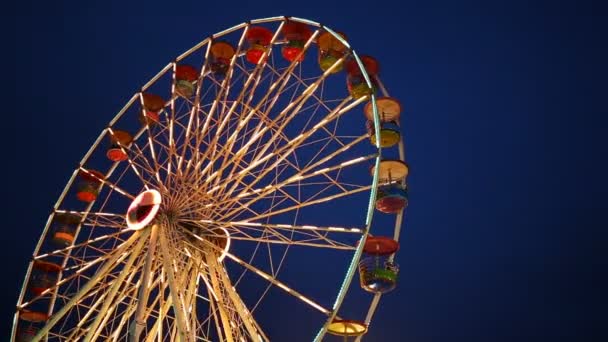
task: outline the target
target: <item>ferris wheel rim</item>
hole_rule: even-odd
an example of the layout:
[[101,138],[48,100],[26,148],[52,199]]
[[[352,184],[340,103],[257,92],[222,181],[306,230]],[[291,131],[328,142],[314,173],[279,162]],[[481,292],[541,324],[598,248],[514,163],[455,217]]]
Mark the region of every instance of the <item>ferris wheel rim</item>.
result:
[[[34,255],[38,255],[42,240],[47,234],[54,216],[60,211],[59,206],[75,182],[78,172],[88,170],[83,167],[99,145],[102,139],[112,133],[114,125],[126,112],[127,108],[134,104],[142,95],[160,76],[176,66],[181,57],[185,58],[188,51],[169,64],[160,72],[142,87],[140,92],[135,93],[123,108],[114,117],[110,122],[108,127],[103,130],[87,152],[70,178],[67,183],[53,208],[53,212],[49,216],[43,232],[36,247]],[[364,243],[372,223],[373,205],[376,195],[375,190],[378,184],[378,164],[381,158],[381,148],[377,145],[376,166],[371,186],[366,226],[362,232],[361,239],[351,261],[350,266],[337,298],[332,307],[330,317],[318,335],[322,336],[327,325],[336,315],[340,307],[354,275],[356,262],[360,259]],[[346,40],[324,25],[304,19],[293,17],[272,17],[252,20],[246,23],[240,24],[216,34],[200,43],[201,48],[206,40],[209,48],[211,40],[221,37],[229,33],[252,24],[291,20],[297,21],[323,29],[335,35],[337,39],[342,41],[350,48]],[[379,123],[379,117],[375,103],[376,99],[375,94],[369,97],[373,107],[375,123]],[[33,261],[28,268],[19,300],[21,303],[26,282],[32,270]],[[115,163],[104,177],[109,178],[115,170],[119,163]],[[367,83],[371,88],[371,81],[364,68],[362,68]],[[91,203],[84,212],[83,222],[89,213],[93,203]],[[376,125],[375,135],[376,141],[380,141],[378,125]],[[355,51],[351,51],[360,65],[361,63]],[[17,312],[14,319],[13,332],[13,337],[17,318]],[[401,151],[403,148],[403,139],[398,143]],[[145,128],[142,128],[138,135],[145,134]],[[117,192],[122,190],[118,187],[114,187]],[[128,193],[124,191],[127,197]]]

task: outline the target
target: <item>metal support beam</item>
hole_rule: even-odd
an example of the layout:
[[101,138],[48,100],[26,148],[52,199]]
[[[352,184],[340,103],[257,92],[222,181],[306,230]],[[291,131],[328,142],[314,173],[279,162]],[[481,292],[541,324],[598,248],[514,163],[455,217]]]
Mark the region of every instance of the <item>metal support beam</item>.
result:
[[150,230],[150,237],[146,260],[143,271],[142,281],[140,285],[135,316],[133,325],[129,332],[131,342],[139,342],[139,338],[145,326],[145,322],[144,318],[145,314],[145,309],[147,305],[149,296],[149,288],[148,288],[151,270],[157,243],[158,230],[159,228],[158,224],[153,224]]
[[210,262],[210,259],[216,258],[216,256],[209,257],[209,255],[205,253],[205,260],[209,268],[209,280],[212,286],[215,297],[211,296],[210,300],[217,299],[217,307],[221,320],[221,324],[224,331],[225,337],[225,342],[234,342],[234,338],[232,329],[230,323],[230,319],[225,309],[225,304],[219,279],[217,277],[216,271],[214,267],[214,263]]
[[[110,291],[99,313],[92,324],[88,328],[88,332],[84,339],[86,341],[92,341],[96,340],[102,320],[105,321],[110,312],[109,308],[114,302],[115,297],[124,281],[127,276],[131,274],[131,270],[137,258],[140,257],[140,253],[144,246],[147,239],[142,238],[131,252],[131,253],[124,267],[117,278],[108,291]],[[148,233],[145,234],[147,238]]]
[[185,314],[182,300],[180,297],[180,287],[177,283],[173,267],[173,257],[170,252],[168,244],[165,234],[161,232],[160,237],[160,244],[164,269],[167,273],[170,291],[172,298],[179,338],[180,342],[186,342],[189,340],[188,327],[184,314]]
[[32,342],[39,342],[69,310],[80,301],[80,299],[90,291],[98,282],[98,280],[106,276],[119,259],[126,257],[123,254],[126,249],[136,241],[139,237],[146,233],[135,232],[124,244],[122,247],[114,251],[114,255],[107,261],[85,285],[81,287],[79,291],[56,313],[52,316],[44,327],[38,331],[37,335],[32,340]]

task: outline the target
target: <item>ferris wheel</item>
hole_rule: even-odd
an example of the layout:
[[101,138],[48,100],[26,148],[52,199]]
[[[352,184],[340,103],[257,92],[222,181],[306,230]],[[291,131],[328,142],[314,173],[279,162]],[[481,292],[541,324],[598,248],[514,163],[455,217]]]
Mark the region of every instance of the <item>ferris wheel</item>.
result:
[[[379,62],[372,57],[356,55],[345,35],[313,21],[292,17],[274,17],[248,21],[210,36],[171,62],[137,92],[99,135],[72,174],[50,214],[30,261],[14,316],[11,339],[15,341],[279,341],[272,333],[279,317],[300,311],[312,319],[290,324],[291,340],[360,340],[367,331],[382,295],[397,287],[398,265],[394,262],[405,207],[408,202],[406,179],[408,171],[400,125],[401,102],[390,96],[380,79]],[[368,299],[364,307],[342,311],[348,292],[364,290]]]

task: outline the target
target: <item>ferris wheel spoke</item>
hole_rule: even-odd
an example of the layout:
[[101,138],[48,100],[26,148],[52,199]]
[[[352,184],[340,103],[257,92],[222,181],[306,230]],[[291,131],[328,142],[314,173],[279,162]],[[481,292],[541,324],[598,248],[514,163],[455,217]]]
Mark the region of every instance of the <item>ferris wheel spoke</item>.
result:
[[[229,232],[231,240],[237,240],[255,242],[262,242],[270,245],[274,244],[299,246],[319,248],[327,248],[341,250],[355,250],[356,246],[352,243],[346,243],[329,237],[329,233],[363,234],[363,230],[359,228],[327,227],[305,226],[299,226],[280,224],[266,224],[251,222],[219,222],[207,220],[200,221],[190,221],[190,223],[201,228],[205,232],[201,236],[209,238],[222,238],[223,235],[215,233],[211,227],[220,227],[225,229]],[[205,240],[197,235],[193,236],[199,240]]]
[[[76,244],[59,249],[46,253],[34,256],[34,260],[39,260],[58,255],[63,255],[68,256],[68,252],[82,248],[86,247],[93,243],[102,241],[104,240],[117,239],[125,232],[118,232],[110,234],[102,235],[86,241]],[[121,239],[120,242],[124,242]]]
[[118,214],[94,211],[90,211],[82,216],[83,218],[81,224],[84,226],[88,226],[92,228],[103,227],[119,229],[123,230],[127,230],[128,228],[126,224],[126,214]]
[[[310,96],[315,100],[316,100],[319,105],[329,112],[330,110],[331,112],[331,108],[324,102],[327,102],[323,100],[315,94],[314,93]],[[305,87],[309,85],[300,77],[296,76],[295,78],[299,84]],[[277,76],[281,74],[280,73],[274,69],[268,69]],[[342,61],[339,61],[335,62],[336,66],[343,62],[343,59]],[[344,56],[346,57],[350,56],[348,54]]]
[[[28,302],[22,303],[21,307],[26,307],[41,298],[48,293],[56,293],[60,287],[66,287],[75,282],[79,282],[81,278],[85,280],[91,280],[83,276],[84,272],[88,269],[94,267],[95,265],[105,261],[114,263],[118,265],[122,263],[122,261],[125,257],[124,252],[117,261],[107,261],[115,257],[115,254],[109,253],[108,254],[100,253],[102,256],[98,256],[91,260],[84,260],[75,256],[76,253],[66,254],[66,257],[69,257],[69,261],[76,261],[75,265],[71,266],[67,265],[62,272],[65,276],[65,272],[70,272],[76,270],[73,273],[63,277],[54,285],[50,287],[39,295]],[[36,256],[34,260],[39,260],[52,255],[62,255],[58,253],[48,254]],[[124,242],[114,248],[119,250],[129,247],[129,242]],[[89,246],[82,244],[81,248],[85,248]]]
[[[270,140],[266,142],[265,146],[261,151],[257,152],[255,157],[252,159],[251,164],[255,165],[275,155],[279,156],[278,161],[282,160],[292,153],[299,145],[305,141],[320,129],[329,123],[335,120],[355,106],[360,103],[361,99],[354,101],[349,104],[350,97],[347,97],[330,112],[327,115],[324,119],[311,128],[306,131],[301,132],[298,136],[290,140],[284,145],[277,150],[271,153],[267,153],[268,149],[272,146],[278,136],[276,134],[272,136]],[[286,119],[281,125],[280,129],[283,129],[287,123],[289,123],[290,119]],[[298,111],[294,110],[292,115],[296,115]]]
[[[140,179],[148,191],[149,189],[147,185],[142,176],[136,166],[134,162],[129,154],[126,149],[127,147],[122,145],[118,139],[115,140],[118,141],[117,145],[125,156],[127,157],[127,160],[126,160],[134,174]],[[109,126],[108,131],[112,137],[116,137],[114,130],[110,127]]]
[[[260,81],[259,74],[249,94],[248,100],[244,102],[240,101],[234,102],[244,108],[246,114],[244,119],[236,120],[235,127],[231,136],[227,138],[227,142],[217,155],[222,158],[222,163],[220,167],[216,172],[222,172],[228,166],[228,162],[233,160],[232,155],[239,156],[243,154],[233,152],[233,148],[239,137],[242,139],[248,135],[240,133],[242,130],[248,128],[249,123],[256,115],[259,111],[261,105],[265,103],[263,99],[259,104],[252,108],[250,104],[256,91]],[[263,111],[269,111],[276,101],[276,99],[289,79],[287,76],[279,88],[279,93],[272,98],[274,99],[271,103],[270,108],[266,107]],[[261,120],[255,129],[256,134],[263,128],[264,122]],[[258,65],[255,70],[264,70]],[[216,177],[216,184],[218,183],[221,177]],[[252,139],[251,143],[255,142],[258,139]],[[249,76],[254,76],[255,72]],[[242,147],[239,152],[244,150]],[[264,67],[268,65],[265,62]],[[249,141],[247,144],[250,145]],[[245,88],[243,90],[244,93]]]
[[[155,285],[149,287],[157,287],[158,291],[155,301],[159,306],[156,316],[152,315],[151,313],[155,305],[154,303],[149,307],[147,316],[146,324],[148,327],[152,324],[151,328],[147,332],[145,342],[151,342],[158,338],[162,339],[163,333],[162,331],[164,322],[165,323],[169,324],[172,317],[169,316],[169,310],[172,306],[172,296],[168,295],[165,299],[164,293],[167,291],[168,285],[164,276],[162,263],[157,264],[157,277],[155,281]],[[154,322],[149,322],[150,317]]]
[[[85,219],[81,222],[83,223],[88,222],[86,223],[93,225],[95,220],[105,220],[109,223],[115,224],[125,219],[125,214],[118,214],[109,212],[97,211],[79,211],[59,209],[55,210],[55,214],[61,214],[74,215]],[[86,221],[90,219],[93,221]]]
[[176,94],[176,78],[177,62],[171,63],[172,76],[171,89],[171,93],[174,97],[170,103],[170,114],[168,118],[168,129],[169,133],[168,142],[168,155],[167,164],[166,168],[168,169],[167,173],[167,177],[165,179],[165,186],[168,188],[171,177],[172,162],[171,157],[175,148],[174,129],[174,124],[176,117],[176,113],[175,104],[177,95]]
[[214,294],[213,298],[217,301],[218,308],[220,312],[221,320],[224,332],[228,340],[232,340],[232,336],[237,337],[233,335],[235,328],[231,325],[236,322],[230,320],[226,311],[232,311],[233,316],[239,317],[235,325],[244,325],[245,331],[249,336],[249,340],[257,340],[261,336],[266,338],[262,340],[268,341],[268,339],[257,324],[241,299],[234,289],[223,267],[221,267],[217,261],[216,253],[204,252],[207,265],[209,272],[209,280],[211,283]]
[[[311,299],[303,295],[297,291],[293,289],[269,274],[244,261],[233,254],[229,252],[225,252],[226,257],[274,285],[278,287],[290,295],[298,299],[317,310],[326,315],[331,315],[331,310],[328,309],[320,305]],[[207,246],[216,250],[218,250],[218,247],[206,241]],[[223,252],[222,250],[217,252]]]
[[159,315],[146,337],[145,342],[152,342],[158,337],[162,336],[162,324],[166,323],[165,319],[172,305],[172,298],[170,295],[164,302],[160,308]]
[[[127,299],[134,300],[134,297],[136,288],[128,285],[133,283],[134,276],[137,274],[137,270],[132,268],[133,270],[124,269],[118,272],[114,276],[114,280],[109,281],[107,286],[103,289],[97,289],[97,293],[103,292],[91,307],[82,307],[87,310],[86,315],[79,320],[78,329],[72,333],[79,333],[78,337],[73,339],[81,339],[85,333],[91,338],[84,340],[96,340],[101,336],[109,338],[108,332],[114,328],[118,307]],[[132,314],[124,311],[122,317],[127,318]],[[93,313],[97,314],[91,321],[89,317]],[[97,309],[98,304],[103,304],[101,308]],[[123,279],[128,272],[128,279]],[[128,262],[124,267],[129,267]],[[110,322],[107,321],[112,318]]]
[[[224,195],[227,184],[219,184],[207,191],[207,196],[211,192],[216,191],[214,190],[221,189],[214,197],[216,197],[215,206],[219,209],[219,203],[221,203],[225,196]],[[296,201],[294,197],[281,189],[275,189],[281,193],[280,195],[291,200]],[[236,201],[228,202],[227,200],[227,206],[222,206],[222,210],[228,210],[232,208],[232,207],[236,205]],[[285,167],[281,168],[280,167],[276,168],[281,170],[277,172],[276,176],[279,177],[282,172],[287,168]],[[238,180],[243,187],[245,187],[249,184],[244,183],[243,180]],[[196,202],[191,205],[196,208],[200,209]],[[257,177],[257,175],[249,173],[251,177]]]
[[172,297],[173,305],[175,316],[175,320],[179,337],[179,341],[185,342],[190,340],[189,323],[186,319],[186,310],[183,296],[182,295],[180,284],[178,284],[174,269],[173,259],[169,243],[165,234],[160,234],[159,239],[164,269],[166,271],[168,280],[170,293]]
[[[209,301],[208,299],[198,294],[199,280],[203,263],[201,257],[192,256],[185,246],[182,248],[188,257],[184,260],[181,270],[178,265],[176,269],[176,283],[178,284],[179,288],[185,290],[180,295],[183,300],[182,303],[188,318],[188,327],[192,335],[189,337],[196,341],[198,332],[203,331],[201,326],[203,325],[198,321],[197,306],[197,300]],[[180,248],[172,245],[172,249],[178,251],[182,254]],[[174,267],[177,266],[174,262]]]
[[[376,158],[378,154],[373,154],[352,159],[333,166],[317,169],[325,163],[366,138],[363,136],[354,141],[313,164],[305,168],[300,170],[292,176],[277,184],[262,187],[245,192],[248,189],[244,187],[240,194],[227,199],[226,201],[222,201],[217,205],[224,206],[232,202],[239,202],[243,199],[249,200],[245,203],[241,207],[248,207],[275,191],[320,175],[326,175],[331,172],[338,171],[344,168],[356,165]],[[255,196],[252,198],[249,196]]]
[[[248,27],[245,27],[240,39],[235,53],[232,57],[230,63],[229,71],[225,78],[221,83],[220,90],[217,94],[213,102],[207,118],[205,122],[202,130],[197,130],[196,139],[197,141],[196,146],[198,151],[200,146],[200,142],[205,134],[207,134],[210,119],[213,113],[217,111],[220,104],[225,104],[229,93],[232,77],[234,73],[232,68],[243,45]],[[222,111],[218,117],[219,125],[215,130],[212,143],[210,144],[214,148],[206,150],[202,157],[203,159],[207,158],[209,154],[214,152],[216,144],[222,134],[221,133],[224,127],[227,123],[234,109],[233,105],[228,112]],[[242,92],[234,103],[238,103],[241,99],[252,78],[250,77],[246,81]],[[222,113],[225,114],[222,119]]]
[[[209,266],[210,261],[205,258],[207,252],[200,250],[200,246],[189,245],[194,249],[196,254],[193,255],[189,254],[189,257],[195,257],[201,260],[207,260],[207,272],[198,272],[199,279],[203,280],[208,293],[209,313],[207,319],[201,323],[201,330],[206,323],[207,325],[207,336],[209,334],[211,319],[213,319],[217,335],[221,341],[235,340],[233,334],[235,326],[231,325],[236,321],[230,319],[230,313],[233,309],[229,302],[224,301],[225,297],[223,293],[223,289],[222,282],[216,279],[217,274],[212,267]],[[226,336],[226,339],[222,338],[222,335]]]
[[[230,128],[232,126],[229,122],[238,122],[238,116],[237,108],[242,102],[246,94],[252,94],[255,92],[257,84],[257,76],[262,69],[256,66],[256,72],[252,73],[247,79],[240,92],[236,101],[233,101],[228,110],[222,110],[221,112],[226,114],[218,117],[219,124],[214,133],[214,139],[210,145],[213,146],[218,142],[220,137],[222,137],[224,128]],[[204,155],[203,158],[209,157],[207,158],[214,161],[221,157],[223,151],[229,151],[244,124],[239,124],[230,136],[231,137],[227,137],[225,146],[219,149],[212,149],[208,155]],[[247,122],[250,116],[248,115],[245,119],[239,122]],[[224,99],[222,103],[226,104],[228,100]],[[228,129],[226,131],[226,136],[229,134]],[[227,92],[223,95],[226,96]]]
[[[283,138],[282,130],[289,121],[287,120],[274,132],[280,132],[271,135],[270,139],[266,143],[257,154],[242,171],[238,173],[237,182],[250,172],[255,167],[264,162],[275,154],[271,153],[260,159],[257,156],[264,155],[269,148],[276,144],[276,138]],[[243,161],[242,157],[247,153],[252,144],[261,139],[269,129],[269,126],[265,126],[258,130],[252,137],[248,139],[248,142],[237,151],[234,158],[232,159],[238,161],[233,163],[233,167],[227,179],[232,179],[237,166]],[[289,106],[278,115],[280,117],[287,113],[289,109]],[[216,171],[212,176],[221,176],[221,174]],[[297,106],[293,113],[298,113]],[[256,113],[253,109],[251,113]],[[297,101],[291,103],[292,104],[297,103]],[[228,190],[229,194],[232,190]]]
[[[152,170],[153,167],[150,164],[143,150],[138,146],[134,144],[136,149],[139,151],[141,158],[147,165],[146,170],[150,179],[148,180],[144,179],[143,182],[148,186],[155,186],[150,180],[155,179],[157,183],[159,178],[163,184],[156,183],[159,184],[154,188],[163,188],[167,189],[171,184],[169,184],[169,179],[173,176],[177,176],[175,173],[179,170],[170,168],[163,163],[159,164],[158,175],[156,175],[156,171]],[[165,151],[167,154],[166,160],[168,165],[171,158],[169,148],[159,141],[158,140],[154,140],[155,145],[161,150],[159,151]],[[160,171],[164,171],[166,175],[164,182],[162,180],[160,173]],[[146,142],[144,149],[150,143]]]
[[123,195],[131,200],[132,200],[136,197],[134,196],[128,192],[120,188],[116,185],[106,179],[103,179],[99,177],[94,173],[90,172],[93,170],[89,170],[81,166],[80,165],[79,170],[91,177],[97,181],[109,187],[113,190]]
[[[129,160],[133,167],[134,172],[146,187],[151,182],[144,177],[147,175],[153,178],[155,173],[154,168],[150,163],[143,150],[139,147],[138,143],[139,139],[134,139],[130,149],[133,153],[133,155],[129,155]],[[146,146],[149,142],[146,140],[144,140]],[[138,169],[137,168],[141,169],[141,173]]]
[[224,227],[238,226],[247,227],[255,227],[265,229],[292,231],[318,232],[329,233],[337,233],[360,234],[364,234],[364,229],[355,227],[341,227],[331,226],[323,227],[311,225],[302,225],[280,224],[261,223],[246,221],[225,222],[210,220],[200,220],[201,223]]
[[150,228],[150,238],[147,252],[146,253],[145,263],[143,267],[141,283],[139,285],[137,304],[134,320],[135,328],[131,337],[131,341],[139,341],[139,337],[143,328],[145,325],[144,317],[150,289],[148,285],[149,283],[153,265],[155,252],[157,244],[158,228],[159,230],[158,224],[153,224]]
[[[208,311],[205,319],[199,322],[197,330],[198,339],[202,339],[205,341],[209,340],[211,335],[211,331],[212,327],[218,329],[212,326],[212,323],[214,319],[214,308],[213,306],[215,302],[214,300],[205,300],[208,305]],[[202,279],[203,276],[199,273],[198,280]],[[208,294],[211,297],[209,290],[205,284],[205,288],[207,288]],[[219,334],[219,341],[223,340]],[[197,289],[199,286],[197,283]]]
[[129,291],[135,293],[136,288],[132,286],[128,286],[132,283],[134,276],[138,273],[136,265],[134,269],[134,264],[137,259],[141,257],[140,253],[144,243],[141,243],[141,247],[133,251],[132,252],[124,267],[113,284],[108,288],[108,293],[100,310],[99,313],[91,324],[87,328],[88,332],[84,339],[87,341],[92,341],[97,339],[101,333],[102,328],[106,325],[108,321],[116,309],[119,303],[122,302],[122,298],[119,300],[115,299],[125,296]]
[[[192,160],[197,160],[194,158],[198,158],[200,144],[205,140],[199,136],[208,130],[212,120],[212,116],[211,114],[214,109],[216,104],[214,103],[209,112],[205,112],[197,108],[197,110],[191,114],[189,120],[183,145],[181,154],[177,155],[178,161],[178,173],[184,176],[188,175]],[[206,117],[204,121],[202,129],[199,129],[199,113],[203,113]],[[187,158],[188,147],[193,154],[184,168],[182,165]],[[191,142],[190,132],[192,131],[197,132],[194,137],[195,141]],[[196,128],[192,129],[194,119],[195,121]]]
[[[159,164],[156,157],[156,154],[153,142],[153,135],[149,124],[147,115],[146,110],[142,111],[145,121],[145,129],[147,133],[147,138],[148,142],[147,147],[148,145],[150,153],[154,166],[154,174],[159,186],[164,185],[160,178],[159,169],[160,169]],[[140,95],[140,104],[143,109],[145,106],[144,104],[143,93],[140,92],[139,97]]]
[[[164,280],[156,282],[159,290],[159,294],[155,299],[154,303],[150,307],[146,316],[146,325],[150,327],[146,334],[146,338],[145,341],[153,341],[157,339],[164,339],[163,326],[166,323],[170,328],[168,332],[171,335],[171,329],[175,322],[175,317],[171,316],[169,311],[173,305],[173,297],[170,290],[165,299],[164,293],[167,292],[169,285],[167,281],[162,276],[158,278]],[[158,304],[159,306],[155,316],[151,314],[153,307]]]
[[[217,308],[216,307],[216,300],[211,300],[210,303],[210,308],[211,316],[212,316],[216,331],[219,341],[224,341],[223,335],[223,331],[221,327],[222,325],[220,317],[219,309]],[[211,286],[206,286],[209,294],[209,298],[213,298],[213,292],[211,288]]]
[[[74,341],[82,338],[85,333],[86,335],[86,329],[81,328],[85,323],[89,321],[91,315],[98,312],[98,306],[102,304],[108,293],[107,291],[102,291],[102,292],[92,304],[88,307],[88,311],[86,313],[83,317],[79,319],[78,323],[66,340],[70,341]],[[111,286],[114,281],[110,281],[107,286]],[[86,297],[94,295],[91,293],[83,298],[83,301]],[[103,287],[99,290],[105,290]],[[97,295],[98,293],[94,294]]]
[[[215,189],[222,185],[218,183],[221,178],[216,177],[219,173],[219,172],[223,171],[224,167],[220,168],[220,170],[216,170],[212,175],[206,176],[210,168],[213,164],[211,160],[206,166],[199,174],[195,180],[196,184],[197,183],[204,181],[205,184],[210,184],[215,178],[215,182],[216,186],[212,189]],[[245,156],[245,151],[257,140],[259,144],[259,139],[249,139],[247,143],[242,146],[240,151],[236,154],[228,150],[228,152],[231,155],[226,159],[230,159],[234,164],[239,164],[241,159]],[[257,127],[254,132],[250,132],[256,137],[259,133],[259,127]],[[217,145],[221,150],[224,149],[223,145],[218,143]],[[202,160],[197,163],[197,167],[194,168],[198,170],[198,168],[202,162]],[[204,190],[209,187],[201,187],[200,191]],[[286,141],[288,139],[285,137]]]
[[[371,185],[366,186],[362,186],[358,188],[344,192],[320,198],[310,201],[291,206],[287,208],[281,209],[271,212],[261,213],[255,216],[247,218],[250,221],[255,221],[274,216],[306,207],[326,202],[343,197],[352,195],[360,192],[367,191],[371,190]],[[241,212],[245,209],[241,209],[239,213],[221,216],[220,220],[230,220],[235,217]]]
[[197,313],[197,308],[198,274],[199,276],[198,268],[200,268],[200,263],[198,263],[192,259],[190,259],[189,266],[190,272],[185,276],[189,279],[186,283],[186,297],[185,304],[187,308],[189,317],[193,340],[196,341],[199,330],[201,331]]
[[[178,120],[173,121],[171,128],[177,133],[173,133],[174,138],[179,144],[183,152],[181,155],[175,142],[171,147],[171,137],[169,139],[168,145],[159,142],[159,145],[164,148],[166,156],[167,164],[171,165],[175,164],[175,168],[169,168],[169,165],[165,166],[161,164],[170,177],[175,177],[176,182],[181,177],[187,177],[188,172],[184,170],[183,164],[184,160],[188,159],[188,163],[186,164],[186,170],[190,167],[187,165],[197,158],[198,153],[195,147],[199,143],[195,140],[197,139],[197,134],[192,135],[191,131],[196,131],[196,129],[199,125],[200,115],[206,115],[204,110],[200,110],[196,112],[196,116],[188,115],[188,126],[185,125]],[[185,152],[189,152],[192,154],[188,157]],[[159,138],[167,139],[160,134]],[[169,184],[169,178],[166,181],[167,187]],[[167,129],[161,133],[166,134]],[[196,123],[192,125],[191,120]],[[187,111],[192,111],[192,108]]]
[[[224,212],[220,219],[220,220],[224,220],[235,217],[240,214],[249,209],[251,205],[262,200],[267,198],[267,196],[277,189],[284,188],[289,185],[302,180],[298,177],[309,178],[304,176],[299,176],[297,175],[283,182],[279,185],[269,185],[264,188],[260,188],[258,192],[251,192],[244,196],[236,196],[233,201],[239,201],[249,195],[253,195],[256,197],[249,199],[246,203],[239,205],[236,209]],[[301,204],[299,200],[296,205],[287,210],[281,209],[280,213],[289,211],[296,208],[303,207],[341,197],[356,193],[367,189],[371,189],[371,186],[363,186],[356,189],[346,191],[342,190],[342,193],[315,200],[316,201],[305,201]],[[366,157],[361,157],[341,164],[342,167],[352,165],[372,157],[370,156]],[[328,171],[322,170],[314,175],[315,176],[322,174],[325,175]],[[254,216],[257,218],[261,218],[266,216]],[[336,168],[335,169],[340,170],[340,168]],[[313,177],[312,173],[310,177],[312,177]]]
[[108,341],[111,337],[112,342],[118,342],[122,338],[121,334],[124,330],[125,325],[126,325],[130,318],[134,314],[135,308],[136,300],[135,296],[131,296],[126,308],[121,316],[116,328],[112,329],[115,331],[109,336]]
[[[339,171],[343,168],[351,166],[376,158],[376,154],[356,158],[346,161],[334,166],[331,166],[313,171],[312,170],[321,166],[327,161],[336,155],[348,149],[351,145],[349,144],[330,155],[320,160],[316,163],[302,170],[284,181],[274,185],[270,185],[247,192],[245,187],[240,194],[225,202],[221,202],[217,205],[223,207],[231,202],[240,204],[237,209],[226,211],[221,219],[223,220],[227,217],[233,217],[247,209],[253,204],[262,200],[275,191],[286,187],[292,184],[298,184],[304,180],[321,175],[326,175],[330,172]],[[363,137],[352,142],[355,144],[362,140]],[[343,194],[348,192],[342,188]],[[247,202],[241,204],[242,199]],[[251,198],[247,197],[254,196]]]
[[[127,323],[131,317],[135,315],[139,298],[136,293],[136,289],[143,283],[143,279],[135,283],[130,294],[130,295],[124,297],[130,299],[126,309],[122,315],[120,320],[116,328],[113,328],[114,332],[111,336],[113,341],[124,340],[126,339],[126,336],[131,336],[133,326],[128,329],[123,328]],[[153,316],[152,313],[154,307],[158,304],[160,300],[160,296],[157,296],[152,302],[149,306],[145,313],[146,318]],[[151,288],[158,286],[160,282],[160,277],[159,277],[148,285]],[[158,271],[158,267],[156,267],[152,273]],[[124,330],[128,330],[126,334]],[[122,332],[124,333],[121,335],[120,333]],[[124,338],[121,336],[125,335]]]
[[72,296],[70,300],[58,311],[52,315],[46,323],[45,326],[40,329],[32,341],[35,342],[40,341],[55,325],[58,321],[62,319],[64,315],[74,307],[80,300],[84,296],[97,285],[100,280],[103,279],[116,264],[121,259],[127,256],[122,252],[136,242],[134,249],[140,249],[143,245],[144,239],[138,239],[142,236],[147,235],[145,230],[140,233],[134,234],[121,246],[115,250],[113,254],[86,284],[81,286],[76,294]]
[[[139,157],[147,166],[141,168],[146,170],[149,179],[141,178],[147,188],[168,189],[171,185],[169,182],[172,177],[180,177],[175,173],[178,172],[177,168],[169,168],[168,164],[170,163],[171,155],[171,151],[169,151],[169,147],[166,146],[158,140],[154,140],[153,143],[162,151],[166,152],[166,163],[161,163],[157,173],[153,168],[153,167],[148,160],[144,151],[135,143],[133,145],[135,149],[139,152]],[[162,170],[165,174],[164,181],[162,180],[160,172]],[[149,142],[145,142],[144,149],[149,145]],[[159,179],[161,179],[161,183],[157,183]]]
[[[191,142],[188,137],[185,137],[190,134],[190,127],[187,128],[180,123],[180,118],[170,117],[168,127],[161,132],[166,134],[168,130],[168,145],[166,146],[162,143],[158,142],[159,147],[163,148],[166,155],[166,163],[161,163],[160,167],[166,172],[164,183],[165,188],[170,188],[178,182],[183,175],[181,167],[184,158],[179,154],[176,140],[185,150]],[[196,103],[192,104],[188,102],[191,106],[188,112],[192,112]],[[187,115],[190,125],[193,114]]]
[[[264,176],[273,170],[278,164],[284,160],[295,151],[300,143],[313,134],[320,128],[346,112],[351,108],[358,104],[361,99],[355,101],[345,107],[343,107],[347,102],[349,98],[347,98],[339,105],[322,121],[307,131],[303,133],[274,152],[266,154],[266,152],[272,145],[270,144],[273,139],[266,144],[266,145],[251,162],[247,167],[237,174],[238,175],[237,180],[243,178],[246,172],[242,171],[249,171],[265,161],[276,155],[277,157],[274,163],[267,167],[255,180],[254,179],[244,191],[248,190],[261,180]],[[237,185],[233,185],[226,193],[232,193],[235,189]],[[229,182],[233,180],[226,180]]]
[[206,50],[204,56],[204,61],[198,78],[196,84],[196,90],[194,103],[190,111],[190,115],[188,117],[188,122],[187,127],[185,131],[184,144],[182,150],[181,156],[176,152],[176,157],[181,157],[178,160],[177,167],[178,173],[181,173],[183,160],[185,159],[186,147],[189,143],[190,134],[194,118],[197,117],[200,109],[201,95],[201,91],[207,70],[209,61],[209,57],[212,39],[207,39],[205,44],[206,46]]
[[[284,72],[269,88],[268,92],[264,96],[253,109],[251,112],[252,114],[256,111],[270,98],[273,93],[273,91],[276,87],[277,90],[274,97],[276,99],[280,94],[283,88],[287,85],[291,75],[292,70],[299,64],[295,59]],[[307,41],[305,44],[301,53],[304,53],[310,44],[314,39],[318,33],[316,30]],[[238,100],[233,103],[233,107],[236,107],[236,104],[241,102],[247,84],[243,86],[243,90],[239,96],[239,100]],[[251,73],[248,78],[248,83],[252,80],[255,73]],[[219,138],[221,129],[218,129],[216,137],[214,141]],[[261,63],[256,66],[256,70],[263,70],[260,68]],[[214,160],[213,157],[209,159]],[[203,156],[207,158],[207,155]],[[270,109],[266,109],[267,111]]]

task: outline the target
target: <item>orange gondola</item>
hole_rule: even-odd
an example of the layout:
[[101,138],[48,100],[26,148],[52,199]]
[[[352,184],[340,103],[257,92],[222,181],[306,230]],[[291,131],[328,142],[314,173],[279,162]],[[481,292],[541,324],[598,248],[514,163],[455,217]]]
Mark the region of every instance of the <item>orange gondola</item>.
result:
[[81,219],[78,215],[69,213],[57,213],[54,218],[53,225],[53,230],[52,241],[56,244],[65,247],[72,245],[75,237],[75,233],[78,225]]
[[22,310],[19,314],[19,325],[16,336],[16,342],[27,342],[32,341],[37,334],[44,322],[48,320],[49,316],[45,313],[36,311]]
[[[380,120],[383,122],[399,121],[401,110],[402,112],[402,107],[400,103],[397,99],[390,97],[380,97],[376,99],[376,105]],[[364,112],[367,119],[373,121],[373,106],[371,101],[366,104],[364,108]]]
[[230,44],[226,42],[222,41],[217,41],[212,44],[210,54],[210,70],[215,74],[219,76],[225,76],[230,66],[231,60],[235,53],[234,47]]
[[165,101],[161,96],[153,94],[147,93],[142,94],[143,102],[143,107],[140,113],[140,121],[144,124],[153,125],[159,121],[159,112],[163,109],[165,105]]
[[[330,32],[325,32],[318,36],[317,43],[319,49],[318,60],[320,68],[324,71],[328,70],[336,62],[345,55],[347,48],[343,43]],[[330,73],[336,73],[342,70],[343,64],[341,63],[333,69]],[[337,33],[344,39],[346,39],[345,35],[341,33]]]

